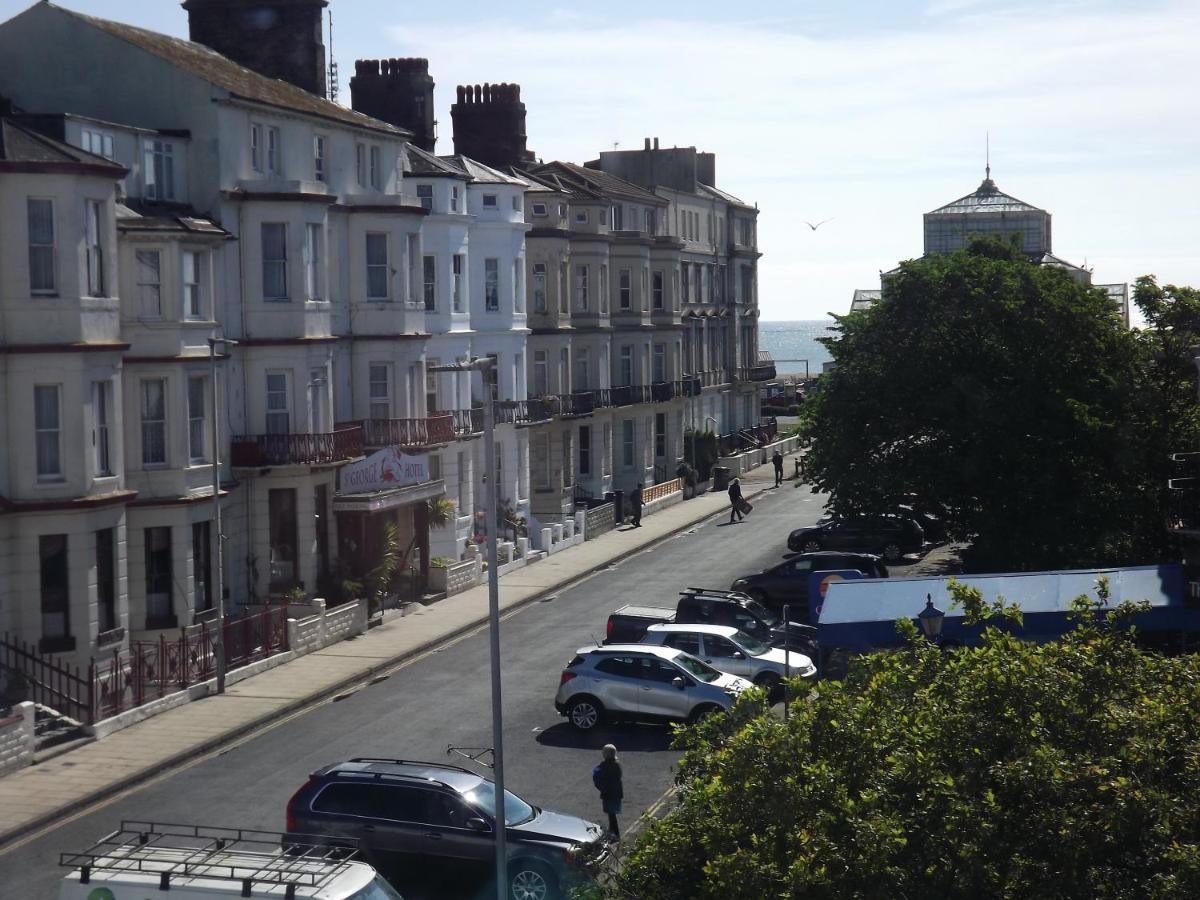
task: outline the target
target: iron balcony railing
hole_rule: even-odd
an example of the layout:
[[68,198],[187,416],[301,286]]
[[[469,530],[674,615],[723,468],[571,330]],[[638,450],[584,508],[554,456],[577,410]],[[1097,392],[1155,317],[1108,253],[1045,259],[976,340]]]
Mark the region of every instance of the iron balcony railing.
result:
[[483,433],[483,412],[482,407],[474,407],[470,409],[454,410],[450,413],[454,437],[460,439],[474,437]]
[[1200,530],[1200,452],[1182,452],[1172,454],[1174,476],[1168,479],[1167,509],[1168,521],[1168,529],[1172,531],[1193,531]]
[[676,396],[675,385],[671,382],[655,382],[650,386],[651,392],[651,397],[654,402],[664,402],[672,400]]
[[558,412],[558,397],[543,397],[516,401],[499,401],[495,407],[496,423],[501,424],[527,425],[537,422],[550,421]]
[[364,449],[363,428],[358,424],[328,433],[240,435],[233,437],[231,447],[231,464],[236,467],[247,467],[293,465],[316,465],[336,463],[362,456]]
[[674,383],[676,396],[689,397],[699,396],[702,391],[702,385],[700,375],[687,375]]
[[607,408],[614,405],[612,398],[611,389],[596,389],[591,391],[593,398],[593,403],[595,408]]
[[365,445],[369,447],[401,446],[406,447],[424,447],[448,443],[455,439],[455,431],[452,416],[448,413],[432,415],[426,418],[372,419],[363,420],[359,423],[347,423],[347,428],[352,424],[358,424],[362,427]]
[[560,414],[567,417],[591,415],[596,407],[594,392],[590,391],[579,391],[571,394],[560,396]]

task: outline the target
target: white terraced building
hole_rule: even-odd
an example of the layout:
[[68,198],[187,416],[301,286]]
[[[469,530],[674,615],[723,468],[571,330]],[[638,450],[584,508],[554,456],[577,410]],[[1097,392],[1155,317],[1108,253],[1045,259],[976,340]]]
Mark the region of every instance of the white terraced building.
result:
[[[523,182],[461,157],[439,160],[409,149],[409,132],[343,107],[283,80],[264,77],[199,44],[39,3],[0,25],[0,94],[13,103],[11,160],[0,167],[5,206],[0,340],[9,363],[1,374],[6,455],[0,474],[0,527],[7,538],[0,561],[0,629],[76,662],[205,619],[216,609],[211,436],[220,422],[225,601],[231,610],[285,594],[332,596],[346,576],[362,576],[377,560],[385,523],[392,522],[419,575],[433,554],[458,557],[470,535],[483,484],[478,377],[427,374],[427,365],[485,353],[498,357],[502,399],[525,399]],[[528,508],[528,448],[513,404],[499,430],[501,494],[517,518]],[[428,461],[424,475],[401,482],[339,485],[339,469],[386,447]],[[453,523],[429,535],[425,500],[445,495],[458,505]],[[235,339],[217,363],[221,409],[213,417],[209,338]],[[319,24],[321,0],[293,4],[284,28]],[[204,14],[222,0],[191,1]]]

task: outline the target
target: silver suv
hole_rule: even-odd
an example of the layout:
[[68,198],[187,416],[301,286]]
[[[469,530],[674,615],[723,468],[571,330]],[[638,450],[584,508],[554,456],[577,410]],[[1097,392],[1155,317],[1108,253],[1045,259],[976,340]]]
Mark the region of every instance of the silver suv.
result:
[[556,709],[578,730],[588,731],[608,719],[675,720],[695,721],[707,714],[730,709],[738,696],[753,685],[743,678],[720,672],[689,654],[673,648],[631,644],[582,647],[563,670],[555,702]]
[[663,623],[650,626],[642,640],[644,644],[671,647],[685,651],[721,671],[744,677],[773,693],[787,672],[793,677],[813,678],[817,671],[809,657],[801,653],[770,647],[752,636],[733,627],[720,625]]

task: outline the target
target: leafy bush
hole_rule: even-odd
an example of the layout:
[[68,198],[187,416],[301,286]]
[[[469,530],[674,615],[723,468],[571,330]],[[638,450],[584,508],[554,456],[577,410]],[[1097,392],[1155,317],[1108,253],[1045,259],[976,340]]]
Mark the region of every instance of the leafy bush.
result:
[[430,566],[437,568],[446,568],[454,564],[455,561],[447,557],[435,557],[430,560]]

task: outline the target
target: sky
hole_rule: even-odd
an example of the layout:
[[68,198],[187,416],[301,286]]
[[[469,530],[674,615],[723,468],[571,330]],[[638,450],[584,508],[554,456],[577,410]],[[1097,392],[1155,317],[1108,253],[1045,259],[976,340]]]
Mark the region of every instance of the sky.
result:
[[[541,158],[586,161],[604,149],[641,147],[649,135],[665,146],[692,146],[716,154],[718,186],[760,207],[760,307],[763,320],[811,319],[847,312],[854,289],[879,287],[879,272],[922,253],[921,214],[975,190],[983,176],[988,142],[993,176],[1000,190],[1052,212],[1055,254],[1093,269],[1096,283],[1128,281],[1153,273],[1164,283],[1200,285],[1200,92],[1196,92],[1195,38],[1200,32],[1200,5],[1192,0],[855,0],[841,2],[639,2],[573,3],[459,0],[453,4],[398,4],[390,0],[333,0],[333,55],[342,73],[341,102],[349,103],[348,81],[356,57],[427,56],[435,81],[440,153],[453,152],[450,107],[458,83],[519,82],[528,111],[528,146]],[[57,0],[72,9],[186,37],[186,13],[171,0]],[[29,0],[0,0],[0,21],[26,8]]]

